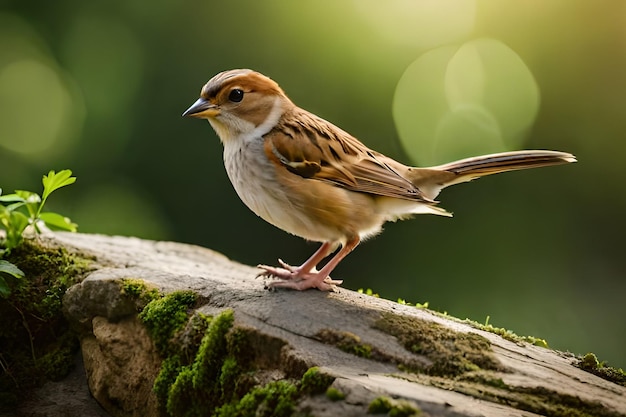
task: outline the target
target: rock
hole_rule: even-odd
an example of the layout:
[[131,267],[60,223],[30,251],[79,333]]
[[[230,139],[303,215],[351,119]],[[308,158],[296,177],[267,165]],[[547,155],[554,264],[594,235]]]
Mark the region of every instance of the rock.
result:
[[152,390],[152,386],[159,370],[161,361],[145,328],[134,314],[114,323],[101,316],[94,316],[92,323],[92,335],[84,335],[81,340],[81,345],[89,386],[93,395],[103,407],[113,416],[134,416],[138,417],[159,415],[157,400]]
[[111,417],[108,413],[101,408],[91,395],[88,386],[82,355],[78,354],[76,358],[76,363],[74,368],[68,376],[61,381],[55,382],[49,382],[34,391],[29,399],[21,404],[13,413],[0,414],[0,416],[7,417]]
[[[125,279],[141,280],[160,289],[165,294],[188,290],[197,295],[193,309],[185,312],[189,320],[177,334],[177,342],[190,356],[175,368],[176,389],[161,391],[191,405],[199,398],[210,403],[219,395],[233,399],[230,407],[242,406],[236,401],[247,393],[259,401],[256,415],[263,415],[263,407],[290,407],[313,416],[366,415],[369,406],[402,415],[420,412],[427,416],[567,415],[568,411],[610,416],[626,415],[626,388],[579,369],[572,355],[532,345],[519,340],[511,340],[421,308],[403,305],[343,289],[333,293],[265,290],[254,268],[238,264],[211,250],[177,243],[147,241],[131,238],[59,233],[54,240],[71,251],[91,253],[100,267],[66,293],[63,304],[68,318],[81,335],[81,345],[89,386],[95,398],[113,416],[165,415],[165,403],[159,406],[153,386],[164,357],[164,349],[136,316],[141,303],[121,290]],[[305,392],[303,375],[311,366],[330,378],[331,388],[343,396],[341,400],[320,392]],[[248,371],[235,374],[229,382],[228,366],[244,368]],[[232,388],[232,392],[210,391],[219,385]],[[213,377],[205,386],[199,382],[208,375]],[[260,386],[271,387],[275,391],[261,391]],[[278,384],[285,379],[293,385]]]

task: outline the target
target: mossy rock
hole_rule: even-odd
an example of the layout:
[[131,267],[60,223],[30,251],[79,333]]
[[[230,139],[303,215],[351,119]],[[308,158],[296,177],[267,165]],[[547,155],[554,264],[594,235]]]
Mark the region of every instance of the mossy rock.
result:
[[31,390],[49,380],[60,380],[68,374],[74,363],[74,357],[79,346],[77,337],[72,331],[62,312],[62,300],[67,288],[81,280],[89,269],[91,260],[86,257],[68,253],[65,249],[45,247],[36,240],[25,240],[21,246],[12,250],[4,259],[19,267],[25,274],[24,278],[14,281],[9,298],[0,300],[0,344],[2,348],[1,364],[4,371],[0,376],[0,409],[14,406],[22,399],[28,397]]
[[162,413],[173,417],[228,416],[290,416],[294,412],[298,400],[304,396],[324,394],[335,379],[315,367],[309,369],[298,379],[264,380],[262,369],[257,367],[258,361],[248,330],[234,325],[234,312],[226,309],[213,317],[192,309],[197,297],[189,291],[178,291],[158,298],[147,304],[139,316],[148,330],[163,360],[159,374],[154,382],[154,390],[158,398]]

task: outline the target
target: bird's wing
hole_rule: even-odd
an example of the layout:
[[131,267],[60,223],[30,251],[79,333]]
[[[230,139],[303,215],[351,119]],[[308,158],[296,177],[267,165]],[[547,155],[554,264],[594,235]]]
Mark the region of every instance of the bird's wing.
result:
[[394,160],[368,148],[352,136],[326,121],[301,109],[297,109],[297,116],[287,118],[264,136],[265,141],[264,145],[265,153],[278,167],[305,178],[323,181],[354,191],[376,195],[432,203],[418,188],[397,171],[409,168]]

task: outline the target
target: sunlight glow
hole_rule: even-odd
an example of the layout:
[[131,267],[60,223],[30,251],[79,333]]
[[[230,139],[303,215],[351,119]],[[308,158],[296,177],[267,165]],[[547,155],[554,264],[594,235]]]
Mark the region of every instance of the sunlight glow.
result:
[[397,85],[393,106],[393,115],[403,145],[416,164],[431,165],[477,154],[510,150],[520,148],[538,112],[540,99],[539,89],[530,71],[520,57],[511,49],[498,40],[483,38],[466,42],[458,46],[448,46],[434,49],[420,56],[407,69]]

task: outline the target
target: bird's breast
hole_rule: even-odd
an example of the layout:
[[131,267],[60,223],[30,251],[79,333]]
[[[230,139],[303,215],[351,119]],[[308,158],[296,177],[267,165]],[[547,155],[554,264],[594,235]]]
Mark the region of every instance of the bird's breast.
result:
[[225,143],[224,154],[225,167],[230,180],[237,194],[247,207],[264,220],[289,233],[313,240],[321,240],[316,236],[311,236],[310,231],[316,228],[304,214],[299,207],[294,207],[293,198],[277,178],[276,169],[271,161],[264,154],[262,137],[256,140]]
[[[279,178],[281,166],[277,168],[266,156],[263,149],[263,138],[252,140],[225,141],[224,154],[225,167],[230,180],[237,194],[247,207],[264,220],[285,231],[312,241],[343,241],[348,236],[359,234],[362,223],[371,213],[360,212],[369,208],[368,204],[354,204],[355,193],[315,180],[305,179],[284,170]],[[361,198],[370,199],[361,194]]]

